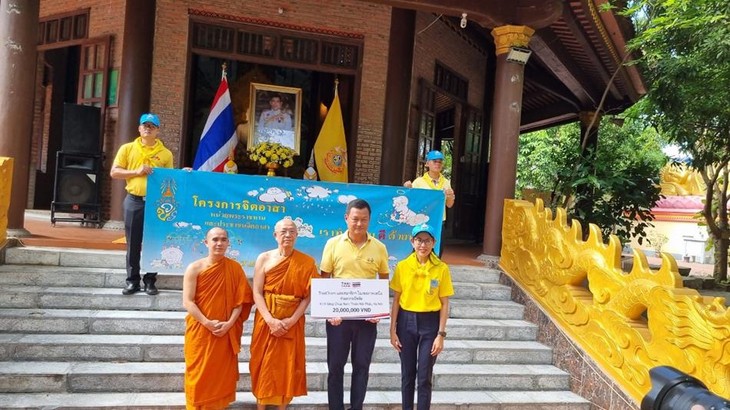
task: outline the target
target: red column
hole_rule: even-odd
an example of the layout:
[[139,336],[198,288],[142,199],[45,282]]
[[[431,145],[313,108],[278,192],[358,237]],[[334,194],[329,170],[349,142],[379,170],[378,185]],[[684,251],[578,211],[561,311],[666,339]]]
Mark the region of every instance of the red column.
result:
[[15,0],[0,2],[0,61],[4,65],[0,72],[0,156],[14,157],[14,166],[10,204],[8,215],[8,226],[9,236],[22,236],[24,232],[24,212],[27,204],[30,155],[32,130],[35,72],[37,54],[36,50],[40,0]]
[[522,98],[524,78],[524,64],[506,61],[507,54],[511,47],[526,47],[534,30],[525,26],[502,26],[494,29],[492,33],[496,46],[496,68],[494,102],[492,112],[491,146],[489,166],[483,247],[485,259],[496,259],[500,256],[503,209],[504,200],[514,198],[518,149],[519,130],[521,119]]
[[415,11],[393,8],[391,14],[391,23],[389,41],[388,68],[385,96],[385,107],[381,159],[380,184],[400,186],[403,182],[403,163],[405,156],[407,129],[408,125],[412,66],[413,62],[413,50],[415,31]]
[[[114,143],[113,152],[107,153],[110,157],[110,167],[118,148],[122,145],[135,139],[138,135],[138,121],[141,114],[150,111],[150,95],[152,76],[152,67],[155,25],[156,5],[156,0],[127,0],[126,5],[122,56],[119,83],[119,107],[116,137]],[[112,180],[112,184],[110,204],[110,220],[123,220],[123,200],[126,194],[124,180]]]

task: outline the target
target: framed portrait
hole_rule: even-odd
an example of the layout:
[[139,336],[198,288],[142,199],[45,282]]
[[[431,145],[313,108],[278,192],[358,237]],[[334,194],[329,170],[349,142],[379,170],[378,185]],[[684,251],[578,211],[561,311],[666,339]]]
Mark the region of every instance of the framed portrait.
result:
[[250,130],[247,148],[252,147],[262,142],[276,142],[293,149],[298,155],[300,151],[301,116],[302,94],[301,88],[287,87],[257,83],[251,83],[251,101],[249,109]]

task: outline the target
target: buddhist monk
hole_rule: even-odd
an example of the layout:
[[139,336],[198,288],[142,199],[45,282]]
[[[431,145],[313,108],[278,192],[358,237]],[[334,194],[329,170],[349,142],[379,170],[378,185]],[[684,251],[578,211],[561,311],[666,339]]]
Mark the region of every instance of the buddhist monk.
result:
[[253,285],[253,296],[256,306],[254,329],[251,342],[250,370],[253,393],[257,400],[257,409],[262,410],[269,404],[284,410],[293,398],[307,394],[304,333],[305,318],[304,313],[310,301],[310,280],[319,276],[314,259],[294,249],[298,231],[296,224],[291,219],[285,218],[276,223],[273,235],[277,243],[277,248],[261,253],[255,262]]
[[187,409],[222,409],[235,400],[237,383],[239,379],[238,356],[240,351],[243,322],[249,316],[253,303],[252,291],[241,265],[237,261],[227,258],[225,254],[229,244],[228,234],[224,229],[215,227],[206,234],[205,243],[208,250],[208,256],[193,262],[188,266],[184,274],[183,291],[183,305],[187,311],[184,353],[186,366],[184,383],[185,387]]

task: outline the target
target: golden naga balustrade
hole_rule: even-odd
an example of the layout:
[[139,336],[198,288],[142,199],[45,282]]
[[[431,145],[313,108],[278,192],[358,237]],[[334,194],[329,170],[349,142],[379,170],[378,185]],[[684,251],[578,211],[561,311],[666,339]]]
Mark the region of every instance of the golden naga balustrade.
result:
[[650,270],[644,253],[633,250],[634,263],[631,272],[621,270],[621,242],[613,234],[605,245],[599,228],[591,223],[587,241],[581,240],[581,225],[575,221],[568,227],[565,209],[558,208],[554,219],[550,209],[545,209],[539,198],[535,204],[518,200],[505,200],[500,267],[543,308],[572,340],[584,349],[638,404],[650,388],[649,369],[661,365],[672,366],[701,380],[716,394],[730,398],[730,311],[725,307],[723,298],[704,297],[692,289],[684,288],[674,258],[665,252],[659,271]]
[[10,197],[12,184],[13,164],[13,159],[6,157],[0,157],[0,247],[2,247],[7,239],[8,211],[10,203]]

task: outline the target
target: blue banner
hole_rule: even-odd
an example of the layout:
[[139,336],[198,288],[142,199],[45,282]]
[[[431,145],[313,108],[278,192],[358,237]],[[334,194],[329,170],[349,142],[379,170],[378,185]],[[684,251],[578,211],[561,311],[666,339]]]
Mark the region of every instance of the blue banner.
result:
[[284,218],[291,218],[297,226],[299,233],[295,248],[311,256],[319,263],[326,240],[347,230],[344,217],[347,203],[356,198],[367,200],[372,210],[369,232],[385,244],[389,254],[389,266],[393,269],[397,262],[411,253],[410,232],[416,224],[427,223],[435,229],[437,240],[435,251],[439,250],[445,197],[442,191],[389,186],[300,180],[281,177],[272,177],[167,169],[155,169],[148,179],[145,214],[142,270],[154,272],[183,272],[189,263],[208,254],[203,241],[208,230],[218,225],[228,231],[230,240],[229,257],[240,262],[250,276],[258,254],[277,247],[273,234],[275,223]]

